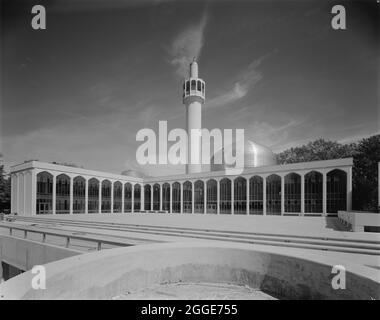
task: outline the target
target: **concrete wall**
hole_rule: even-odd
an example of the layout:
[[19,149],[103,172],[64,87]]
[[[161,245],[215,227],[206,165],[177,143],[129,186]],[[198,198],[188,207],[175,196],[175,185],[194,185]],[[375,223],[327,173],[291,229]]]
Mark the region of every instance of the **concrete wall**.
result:
[[22,270],[29,270],[36,265],[40,265],[59,260],[83,253],[79,251],[74,250],[29,240],[26,240],[10,236],[0,235],[0,260],[10,265]]
[[338,211],[338,219],[344,224],[351,227],[352,231],[357,232],[364,232],[366,227],[371,227],[374,229],[380,228],[380,214],[376,213],[364,212],[356,212]]
[[230,283],[250,286],[252,288],[259,288],[265,292],[280,298],[297,299],[380,299],[380,289],[379,270],[357,265],[346,265],[346,290],[333,290],[331,283],[333,266],[341,264],[341,261],[329,259],[321,255],[303,254],[284,254],[284,250],[279,248],[239,244],[213,243],[171,243],[169,244],[156,244],[106,250],[66,259],[46,265],[46,290],[31,290],[29,284],[33,275],[29,271],[0,285],[0,295],[5,299],[109,299],[117,295],[128,292],[134,292],[160,283],[197,282]]

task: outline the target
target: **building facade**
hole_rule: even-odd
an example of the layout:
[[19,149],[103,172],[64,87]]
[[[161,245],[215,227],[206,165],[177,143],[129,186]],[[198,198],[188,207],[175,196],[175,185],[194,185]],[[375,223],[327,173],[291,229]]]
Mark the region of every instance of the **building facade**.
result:
[[247,168],[239,175],[226,175],[225,171],[215,171],[171,176],[142,178],[108,173],[36,161],[28,162],[11,167],[11,211],[20,215],[30,216],[44,214],[103,214],[149,212],[159,212],[189,214],[273,215],[327,215],[336,214],[338,210],[351,210],[352,194],[352,158],[307,162],[292,164]]
[[[225,160],[218,164],[213,163],[215,155],[223,150],[216,151],[211,159],[210,171],[202,173],[202,165],[187,163],[186,174],[173,176],[146,178],[142,175],[129,172],[119,175],[36,161],[28,162],[11,167],[11,211],[20,215],[56,214],[84,214],[152,212],[247,215],[319,215],[336,214],[338,210],[351,210],[352,188],[352,158],[309,162],[276,166],[276,157],[270,149],[245,138],[242,144],[226,146],[232,150],[244,146],[244,168],[240,175],[232,175]],[[198,77],[198,63],[194,60],[189,67],[189,77],[184,80],[182,97],[186,110],[186,122],[188,137],[191,137],[191,131],[202,129],[202,109],[205,102],[205,81]],[[202,158],[199,140],[194,150],[192,140],[188,140],[188,158],[195,153],[199,164]]]

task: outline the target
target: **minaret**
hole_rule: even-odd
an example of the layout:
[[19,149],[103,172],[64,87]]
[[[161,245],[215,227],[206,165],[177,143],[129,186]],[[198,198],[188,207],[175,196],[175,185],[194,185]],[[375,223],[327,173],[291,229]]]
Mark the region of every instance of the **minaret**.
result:
[[[190,69],[189,78],[184,80],[183,89],[183,102],[186,107],[186,115],[188,139],[187,160],[186,173],[197,173],[202,172],[201,159],[202,161],[201,152],[202,148],[201,141],[201,135],[193,139],[191,137],[192,130],[201,133],[202,125],[202,106],[205,101],[205,83],[202,79],[198,78],[198,66],[195,57],[190,65]],[[191,164],[197,159],[199,164]]]

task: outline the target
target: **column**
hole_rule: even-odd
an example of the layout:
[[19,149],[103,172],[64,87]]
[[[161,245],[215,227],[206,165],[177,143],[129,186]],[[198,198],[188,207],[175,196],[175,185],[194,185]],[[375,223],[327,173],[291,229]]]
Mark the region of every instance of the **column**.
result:
[[145,188],[144,184],[141,184],[141,188],[140,201],[141,201],[140,206],[140,211],[145,211]]
[[220,212],[220,180],[217,180],[217,213],[219,216]]
[[352,209],[352,167],[351,167],[349,168],[348,168],[346,176],[347,178],[346,189],[347,187],[347,195],[346,199],[347,203],[346,204],[346,209],[347,211],[351,211]]
[[22,188],[23,178],[23,174],[22,172],[18,174],[17,195],[18,193],[18,215],[23,215],[23,208],[22,204],[24,199],[24,197],[21,190]]
[[202,181],[204,182],[204,214],[208,213],[207,212],[207,183],[206,181]]
[[250,181],[249,177],[247,178],[246,179],[246,214],[249,215],[250,207]]
[[99,187],[98,202],[98,211],[99,215],[101,213],[102,201],[102,180],[99,180]]
[[266,176],[263,176],[263,214],[265,217],[267,213],[266,206],[267,199],[266,188]]
[[153,202],[154,196],[153,198],[154,194],[154,184],[152,184],[151,187],[150,191],[151,189],[151,199],[150,197],[151,201],[151,208],[150,206],[152,212],[153,210]]
[[301,215],[302,217],[305,213],[305,176],[302,172],[301,177]]
[[53,180],[52,197],[52,214],[55,215],[56,213],[56,176],[57,175],[53,174]]
[[170,208],[169,213],[172,213],[172,209],[173,195],[173,184],[171,183],[169,183],[170,187],[169,194],[170,195],[169,198],[170,199],[169,203],[170,207],[169,205]]
[[194,210],[195,206],[194,201],[195,195],[194,197],[195,193],[194,187],[195,185],[193,181],[191,182],[192,184],[192,212],[190,213],[194,214]]
[[16,189],[15,187],[17,182],[16,178],[17,180],[16,174],[11,173],[11,213],[13,214],[18,211],[17,210],[16,208],[17,206],[16,202],[17,200],[16,198],[17,194]]
[[32,200],[31,198],[32,204],[32,208],[31,215],[36,215],[37,196],[37,174],[36,170],[32,170],[32,178],[31,176],[32,182],[32,191],[31,189],[32,195]]
[[327,216],[327,176],[326,172],[323,172],[323,200],[322,198],[323,206],[323,215],[326,216]]
[[234,180],[236,179],[232,178],[231,187],[231,214],[234,215]]
[[15,203],[14,207],[15,209],[15,213],[19,214],[19,198],[20,196],[18,191],[18,187],[19,181],[18,183],[19,178],[19,174],[17,172],[15,175],[15,180],[14,178],[15,184],[15,189],[14,194],[16,195],[15,198]]
[[114,183],[115,182],[111,181],[111,206],[110,211],[111,215],[113,213],[114,199]]
[[131,198],[131,213],[134,213],[134,188],[135,184],[132,184],[131,193],[132,191]]
[[180,205],[180,213],[183,214],[184,212],[183,208],[184,200],[184,194],[183,196],[184,190],[183,192],[184,187],[182,186],[184,186],[184,182],[180,183],[180,200],[181,198]]
[[88,178],[85,178],[85,214],[88,214]]
[[163,192],[162,191],[162,186],[164,185],[160,184],[160,207],[159,207],[160,209],[158,210],[162,211],[163,209],[163,201],[162,196]]
[[125,183],[122,183],[122,198],[121,209],[121,213],[124,213],[125,211]]
[[285,211],[285,179],[284,175],[281,175],[281,215],[284,215]]
[[74,177],[70,176],[70,195],[69,214],[72,215],[73,213],[73,178]]

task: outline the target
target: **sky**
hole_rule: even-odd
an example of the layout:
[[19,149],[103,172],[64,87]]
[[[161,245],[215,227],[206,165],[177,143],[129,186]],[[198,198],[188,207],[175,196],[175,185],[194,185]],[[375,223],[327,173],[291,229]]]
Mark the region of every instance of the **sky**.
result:
[[1,0],[1,76],[0,141],[5,168],[31,159],[71,163],[90,169],[118,173],[130,169],[141,171],[149,175],[183,174],[183,166],[159,165],[140,166],[136,160],[136,151],[141,142],[136,142],[136,132],[147,127],[158,132],[158,120],[167,120],[169,129],[185,127],[185,107],[182,103],[182,82],[188,71],[188,63],[197,56],[200,77],[206,81],[206,100],[203,110],[203,128],[244,129],[246,138],[267,146],[277,152],[320,138],[346,143],[379,133],[379,5],[374,1],[340,1],[346,8],[346,30],[334,30],[331,25],[333,1],[239,1],[177,1],[77,0],[37,1],[47,9],[46,30],[31,29],[31,9],[35,2],[30,0]]

